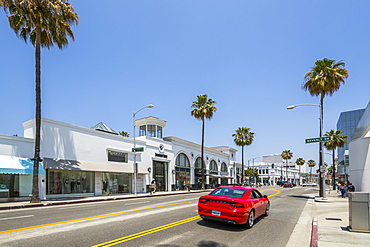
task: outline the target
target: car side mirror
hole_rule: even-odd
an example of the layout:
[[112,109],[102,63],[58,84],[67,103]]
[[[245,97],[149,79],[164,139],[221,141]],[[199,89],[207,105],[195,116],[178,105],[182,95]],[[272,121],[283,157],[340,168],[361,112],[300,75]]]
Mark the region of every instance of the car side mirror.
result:
[[263,198],[267,198],[268,196],[267,195],[263,195]]

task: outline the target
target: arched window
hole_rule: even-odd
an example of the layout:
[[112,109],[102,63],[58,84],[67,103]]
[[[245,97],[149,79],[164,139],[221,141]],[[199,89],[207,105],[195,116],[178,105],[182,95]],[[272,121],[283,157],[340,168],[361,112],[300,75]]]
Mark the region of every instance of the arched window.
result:
[[228,169],[226,163],[223,162],[221,165],[221,172],[228,172]]
[[187,157],[184,153],[182,153],[178,155],[176,159],[175,165],[177,166],[186,167],[190,167],[190,163]]
[[210,163],[210,173],[213,174],[218,174],[218,167],[216,161],[212,160]]
[[195,168],[200,168],[201,170],[202,166],[202,162],[201,159],[202,161],[201,157],[198,157],[196,160],[195,164]]

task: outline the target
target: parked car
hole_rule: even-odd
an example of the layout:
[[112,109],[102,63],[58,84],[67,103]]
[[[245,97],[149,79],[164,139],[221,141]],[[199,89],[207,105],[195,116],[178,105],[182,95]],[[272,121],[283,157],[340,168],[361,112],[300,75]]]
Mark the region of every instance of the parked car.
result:
[[300,186],[306,187],[307,186],[314,187],[318,185],[315,183],[304,183]]
[[285,183],[289,181],[277,181],[277,185],[283,186],[284,182]]
[[290,182],[285,182],[283,185],[284,188],[289,187],[289,188],[293,188],[293,184]]
[[234,186],[220,186],[208,194],[199,198],[198,205],[198,213],[203,220],[211,220],[225,222],[231,224],[239,224],[243,225],[247,228],[252,228],[254,224],[255,219],[261,216],[268,216],[270,211],[270,200],[266,195],[262,195],[257,189],[248,187]]

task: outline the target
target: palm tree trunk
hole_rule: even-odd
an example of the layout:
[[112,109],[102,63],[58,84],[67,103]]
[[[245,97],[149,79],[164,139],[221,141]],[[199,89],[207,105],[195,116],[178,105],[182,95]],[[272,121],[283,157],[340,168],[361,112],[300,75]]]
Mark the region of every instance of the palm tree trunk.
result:
[[205,188],[205,170],[204,153],[204,136],[205,126],[205,122],[203,118],[202,121],[202,139],[201,152],[202,168],[202,190],[206,189]]
[[288,164],[286,159],[286,179],[285,181],[288,181],[288,172],[287,174],[288,170],[288,165],[287,164]]
[[[325,197],[325,182],[324,173],[322,172],[321,171],[324,164],[323,159],[323,142],[319,142],[319,188],[320,188],[319,192],[319,196],[321,197]],[[323,106],[325,94],[321,94],[320,103],[320,137],[322,137],[323,123]]]
[[244,146],[242,146],[242,179],[241,183],[244,184]]
[[40,154],[40,142],[41,120],[41,28],[37,27],[36,30],[36,38],[35,53],[36,75],[36,126],[35,145],[33,161],[34,161],[33,173],[32,194],[30,203],[36,203],[40,202],[39,194],[38,179],[38,165],[41,160],[39,156]]
[[333,164],[332,162],[333,166],[333,172],[332,177],[333,183],[332,181],[333,190],[337,189],[335,187],[335,170],[336,172],[335,163],[335,149],[333,149],[332,159],[333,161],[332,160]]

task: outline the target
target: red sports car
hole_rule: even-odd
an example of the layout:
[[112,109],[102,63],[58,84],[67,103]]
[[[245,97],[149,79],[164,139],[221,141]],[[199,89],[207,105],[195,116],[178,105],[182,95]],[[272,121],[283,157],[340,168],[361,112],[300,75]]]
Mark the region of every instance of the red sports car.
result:
[[208,194],[199,198],[198,205],[198,213],[203,220],[212,220],[226,222],[230,224],[243,224],[247,228],[252,228],[255,219],[263,215],[268,216],[270,208],[270,201],[266,195],[262,195],[257,189],[237,186],[220,186]]

